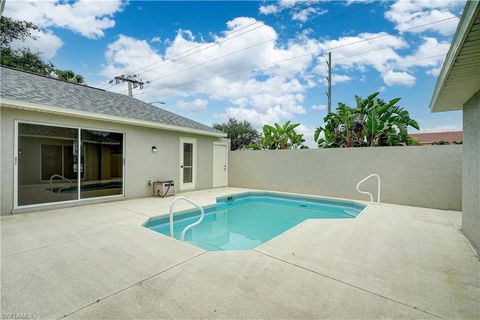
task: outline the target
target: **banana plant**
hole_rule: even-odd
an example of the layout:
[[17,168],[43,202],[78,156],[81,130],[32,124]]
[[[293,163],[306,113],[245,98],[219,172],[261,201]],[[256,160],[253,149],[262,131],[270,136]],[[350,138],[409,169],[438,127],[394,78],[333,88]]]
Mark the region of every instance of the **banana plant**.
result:
[[332,147],[348,147],[379,146],[408,145],[413,143],[407,132],[408,126],[419,130],[419,125],[415,120],[411,119],[407,110],[396,105],[400,100],[399,97],[386,102],[378,97],[379,93],[375,92],[364,99],[355,95],[356,107],[352,108],[343,103],[339,103],[336,113],[329,113],[324,119],[324,126],[317,128],[314,135],[314,139],[317,143],[319,147],[327,148]]
[[263,136],[259,144],[250,145],[250,148],[255,150],[262,149],[268,149],[272,150],[279,149],[304,149],[309,147],[304,145],[305,140],[303,134],[299,134],[294,130],[301,124],[292,124],[291,121],[287,121],[285,124],[281,125],[275,122],[274,125],[264,125],[262,132]]

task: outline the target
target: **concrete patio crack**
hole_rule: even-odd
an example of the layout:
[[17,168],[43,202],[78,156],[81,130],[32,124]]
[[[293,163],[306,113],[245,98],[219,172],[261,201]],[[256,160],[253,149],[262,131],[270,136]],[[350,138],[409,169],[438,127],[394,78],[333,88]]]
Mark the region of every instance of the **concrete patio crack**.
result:
[[375,292],[369,290],[350,283],[336,278],[299,265],[277,257],[268,254],[258,250],[254,249],[253,251],[275,260],[282,262],[309,272],[322,277],[332,280],[362,291],[390,301],[416,310],[441,319],[447,320],[447,318],[441,316],[412,305],[394,299]]
[[73,314],[78,312],[91,306],[102,301],[112,297],[127,290],[143,283],[144,282],[164,273],[177,267],[193,260],[207,253],[207,250],[180,262],[169,267],[161,271],[147,277],[133,284],[119,290],[103,297],[98,299],[93,302],[87,304],[77,309],[56,319],[63,319],[68,317]]

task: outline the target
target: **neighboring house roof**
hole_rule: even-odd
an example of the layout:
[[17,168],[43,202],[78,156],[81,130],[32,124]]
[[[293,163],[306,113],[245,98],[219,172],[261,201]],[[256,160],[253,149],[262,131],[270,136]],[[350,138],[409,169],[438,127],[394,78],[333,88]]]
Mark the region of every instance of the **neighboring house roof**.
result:
[[463,131],[454,131],[452,132],[439,132],[425,133],[421,133],[409,134],[409,136],[419,141],[420,144],[431,144],[435,142],[444,141],[450,143],[458,142],[457,143],[464,141],[463,140]]
[[74,84],[68,82],[17,70],[1,67],[0,79],[1,79],[0,93],[2,105],[6,106],[87,117],[101,120],[105,120],[177,131],[187,132],[220,137],[225,137],[226,134],[213,128],[128,96],[83,85]]
[[432,99],[430,103],[430,108],[432,112],[464,109],[463,106],[480,88],[480,2],[477,0],[467,1],[447,55],[438,78]]

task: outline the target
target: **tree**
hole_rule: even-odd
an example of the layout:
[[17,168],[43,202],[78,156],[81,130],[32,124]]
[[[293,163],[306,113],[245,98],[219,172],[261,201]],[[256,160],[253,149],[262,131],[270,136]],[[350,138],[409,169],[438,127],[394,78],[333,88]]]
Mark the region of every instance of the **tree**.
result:
[[295,128],[299,126],[299,123],[295,124],[291,124],[291,121],[287,121],[283,126],[275,122],[273,126],[269,125],[264,125],[263,130],[263,136],[259,144],[255,144],[250,146],[250,148],[255,150],[268,149],[272,150],[281,149],[307,149],[308,147],[304,145],[305,139],[303,138],[303,134],[296,133]]
[[318,127],[315,132],[314,136],[314,140],[319,146],[324,148],[339,147],[351,147],[382,146],[409,145],[415,142],[408,134],[407,129],[410,126],[418,130],[419,126],[415,120],[411,119],[408,112],[396,104],[400,101],[400,98],[393,99],[388,102],[376,97],[380,94],[376,92],[364,99],[355,95],[356,107],[352,108],[343,103],[339,103],[336,112],[327,114],[324,119],[325,127]]
[[30,72],[46,76],[50,76],[55,69],[52,63],[46,63],[42,61],[38,54],[35,54],[28,50],[19,50],[15,51],[9,48],[2,48],[1,51],[0,64],[6,66],[21,70]]
[[82,75],[76,74],[71,70],[57,70],[59,69],[55,70],[55,73],[58,78],[63,80],[80,84],[82,84],[84,83],[84,79]]
[[40,29],[31,22],[15,20],[1,15],[0,22],[0,48],[9,48],[12,41],[17,40],[23,41],[29,38],[36,38],[32,36],[32,32]]
[[229,118],[227,122],[220,124],[214,124],[213,127],[218,130],[227,133],[227,137],[231,140],[231,150],[241,150],[246,149],[249,145],[258,143],[260,138],[260,133],[247,121],[240,122],[234,118]]
[[11,43],[16,40],[23,41],[29,38],[36,39],[32,32],[40,30],[31,22],[16,20],[2,16],[0,19],[0,64],[6,66],[13,68],[46,76],[50,76],[54,75],[60,79],[80,84],[84,84],[84,77],[69,70],[62,70],[55,67],[52,63],[43,61],[40,57],[39,52],[35,53],[26,48],[17,49],[15,50],[11,48]]

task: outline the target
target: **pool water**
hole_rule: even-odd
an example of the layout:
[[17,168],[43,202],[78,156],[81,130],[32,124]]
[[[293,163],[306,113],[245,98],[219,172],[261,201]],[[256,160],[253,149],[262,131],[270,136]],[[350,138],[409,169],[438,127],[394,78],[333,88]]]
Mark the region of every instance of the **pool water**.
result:
[[[92,191],[122,188],[122,182],[120,181],[111,181],[113,182],[98,183],[82,184],[81,187],[81,192]],[[76,184],[68,187],[62,186],[64,187],[56,187],[52,188],[52,192],[59,193],[57,192],[64,193],[77,193],[78,191],[78,187]],[[46,189],[49,190],[51,189]]]
[[[352,202],[328,200],[269,193],[249,193],[229,197],[217,198],[216,205],[204,207],[205,217],[201,224],[190,229],[185,236],[185,241],[209,251],[240,250],[252,249],[269,240],[307,219],[353,219],[364,209],[364,205]],[[198,209],[185,212],[174,216],[174,237],[179,240],[181,233],[185,227],[198,220],[200,213]],[[165,235],[169,235],[169,216],[149,220],[144,226]]]

